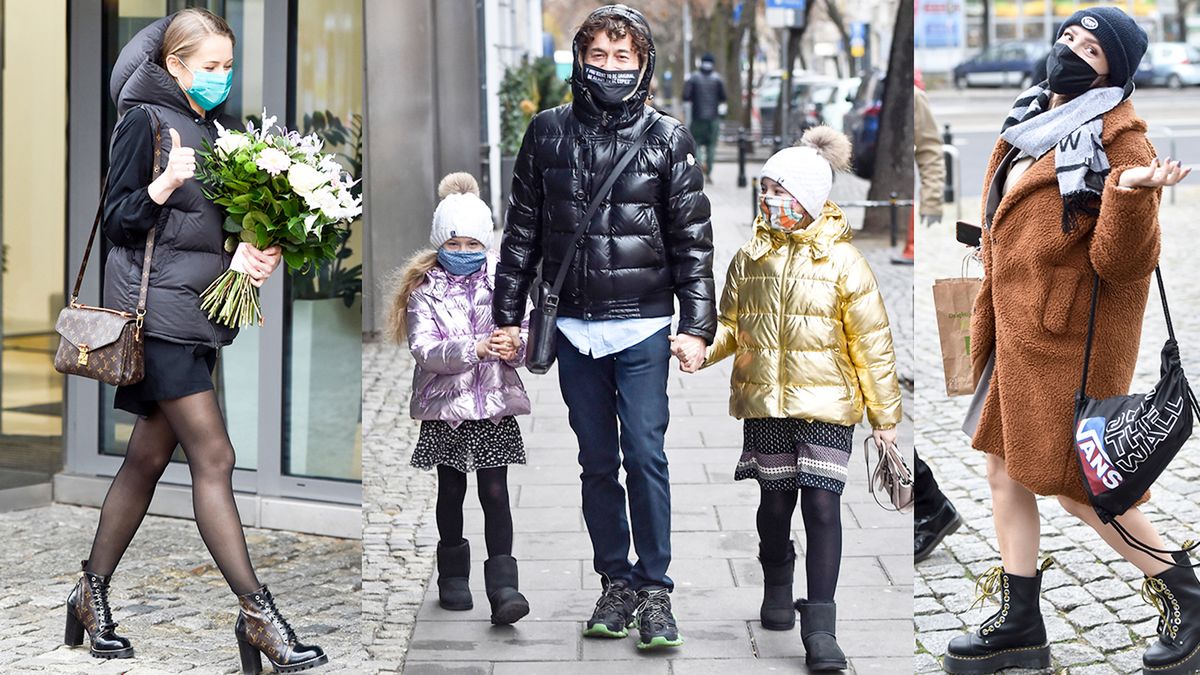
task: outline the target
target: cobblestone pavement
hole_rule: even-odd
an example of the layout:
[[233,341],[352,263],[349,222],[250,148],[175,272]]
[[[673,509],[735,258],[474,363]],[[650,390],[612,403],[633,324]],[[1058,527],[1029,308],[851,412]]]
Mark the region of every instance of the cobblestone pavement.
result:
[[[148,516],[113,578],[110,597],[119,632],[133,640],[136,658],[105,661],[90,657],[86,644],[75,649],[63,645],[65,599],[79,576],[78,561],[87,555],[98,516],[98,509],[63,505],[0,513],[0,530],[6,539],[0,553],[0,673],[68,673],[152,675],[162,673],[241,673],[233,630],[238,604],[208,555],[192,520]],[[323,646],[332,664],[313,673],[362,673],[364,656],[359,635],[361,546],[355,541],[261,529],[246,529],[247,542],[260,579],[270,587],[278,605],[301,638]]]
[[[916,446],[961,514],[966,525],[946,540],[932,556],[917,566],[915,584],[916,671],[940,671],[939,660],[949,639],[994,613],[994,604],[968,611],[974,599],[974,577],[999,562],[982,454],[973,450],[959,429],[969,397],[945,397],[939,344],[933,312],[932,285],[935,278],[960,276],[965,248],[953,241],[952,220],[935,229],[921,229],[917,234],[918,265],[916,283],[917,404]],[[1041,554],[1052,556],[1058,563],[1044,574],[1042,604],[1056,669],[1067,668],[1072,675],[1141,672],[1141,654],[1154,636],[1157,614],[1138,595],[1142,578],[1137,569],[1117,556],[1093,530],[1065,512],[1052,497],[1038,500],[1042,516]],[[1200,188],[1180,188],[1176,205],[1164,204],[1160,217],[1164,238],[1162,264],[1168,295],[1176,310],[1173,315],[1185,366],[1191,372],[1200,372],[1200,314],[1184,309],[1200,301],[1197,289],[1189,280],[1194,237],[1200,235],[1200,228],[1188,212],[1189,206],[1200,202]],[[1145,511],[1171,545],[1196,536],[1196,523],[1200,521],[1200,438],[1193,437],[1156,485]],[[1132,391],[1147,391],[1157,381],[1159,350],[1166,336],[1161,308],[1152,289],[1144,324],[1142,346]],[[963,206],[968,220],[977,220],[979,198]]]
[[[429,584],[437,535],[432,511],[433,477],[407,467],[416,427],[406,418],[410,370],[404,351],[372,343],[364,347],[366,460],[387,470],[366,478],[364,546],[364,634],[371,667],[381,672],[430,673],[555,673],[570,669],[583,673],[626,672],[650,673],[769,672],[797,669],[803,652],[798,633],[763,632],[756,621],[761,592],[753,514],[758,497],[754,486],[730,480],[741,442],[740,423],[727,416],[729,362],[692,376],[674,371],[670,383],[672,422],[667,438],[673,485],[675,607],[687,645],[675,653],[639,654],[631,641],[583,641],[578,634],[597,596],[599,583],[591,568],[591,551],[580,513],[576,445],[554,375],[524,375],[536,413],[521,420],[531,463],[509,473],[516,535],[514,553],[520,562],[522,586],[533,612],[512,628],[490,627],[482,580],[482,556],[477,554],[471,580],[476,592],[474,611],[449,613],[436,607],[436,587]],[[883,512],[867,495],[860,449],[854,455],[844,503],[845,557],[838,595],[841,637],[856,672],[901,672],[910,668],[911,602],[911,518]],[[716,271],[721,281],[732,254],[749,233],[750,194],[734,188],[735,166],[719,164],[710,191],[718,249]],[[886,241],[863,239],[860,245],[873,262],[890,307],[902,371],[911,376],[911,267],[892,266]],[[467,536],[481,541],[482,513],[469,495],[466,516]],[[865,185],[850,178],[835,186],[835,199],[863,199]],[[911,448],[911,423],[901,427],[902,442]],[[804,589],[801,571],[796,588]]]

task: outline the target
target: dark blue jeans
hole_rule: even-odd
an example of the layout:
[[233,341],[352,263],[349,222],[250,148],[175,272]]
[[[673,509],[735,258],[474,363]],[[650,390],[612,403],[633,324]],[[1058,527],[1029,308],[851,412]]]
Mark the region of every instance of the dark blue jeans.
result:
[[[671,507],[668,465],[663,442],[669,419],[667,384],[670,362],[669,327],[638,344],[619,353],[598,359],[580,353],[562,333],[558,332],[557,352],[560,387],[569,411],[569,422],[578,439],[582,487],[582,507],[594,553],[594,570],[613,579],[626,580],[634,590],[653,585],[673,589],[673,581],[666,575],[670,560]],[[629,497],[627,520],[626,492],[617,478],[622,463],[626,471]],[[631,523],[632,541],[639,561],[634,566],[629,560]]]

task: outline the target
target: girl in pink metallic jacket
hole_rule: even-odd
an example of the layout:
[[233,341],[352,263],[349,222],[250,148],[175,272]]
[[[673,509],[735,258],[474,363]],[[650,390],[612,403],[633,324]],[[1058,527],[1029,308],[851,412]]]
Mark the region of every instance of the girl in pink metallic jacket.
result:
[[440,202],[434,215],[430,242],[437,249],[417,252],[400,272],[390,314],[389,333],[398,343],[406,339],[415,361],[411,414],[422,423],[411,465],[424,469],[438,469],[436,517],[440,540],[437,548],[439,603],[443,609],[465,611],[474,607],[468,584],[470,565],[469,542],[463,538],[463,509],[468,473],[476,472],[480,502],[484,512],[487,559],[484,567],[485,585],[493,624],[511,624],[529,613],[529,605],[518,589],[517,563],[512,556],[512,524],[507,485],[507,465],[527,462],[516,416],[530,413],[530,403],[516,369],[524,362],[527,321],[517,344],[494,325],[491,312],[496,259],[488,254],[494,230],[490,207],[480,199],[477,181],[467,173],[447,175],[439,185]]

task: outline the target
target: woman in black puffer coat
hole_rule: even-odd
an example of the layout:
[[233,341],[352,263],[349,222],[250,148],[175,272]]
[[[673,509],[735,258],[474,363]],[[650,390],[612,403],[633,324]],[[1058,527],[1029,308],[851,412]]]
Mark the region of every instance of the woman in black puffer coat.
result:
[[[87,631],[93,657],[126,659],[134,654],[129,640],[116,634],[107,597],[109,579],[145,516],[155,489],[177,445],[182,445],[192,477],[193,510],[202,538],[242,607],[235,628],[245,672],[258,672],[264,653],[281,673],[327,662],[320,647],[301,645],[252,567],[231,487],[235,456],[213,387],[212,374],[219,348],[231,343],[237,331],[211,322],[200,308],[199,294],[230,266],[233,257],[224,249],[223,211],[206,197],[194,177],[197,147],[216,141],[216,125],[232,82],[234,35],[225,20],[204,10],[187,9],[143,28],[123,49],[112,73],[110,92],[121,117],[112,137],[103,229],[113,245],[105,262],[105,307],[135,312],[149,232],[155,232],[144,321],[145,378],[136,384],[117,388],[115,406],[138,415],[122,465],[105,498],[89,559],[83,562],[83,574],[67,600],[66,643],[80,645]],[[280,263],[279,250],[259,251],[243,243],[246,270],[260,286]]]

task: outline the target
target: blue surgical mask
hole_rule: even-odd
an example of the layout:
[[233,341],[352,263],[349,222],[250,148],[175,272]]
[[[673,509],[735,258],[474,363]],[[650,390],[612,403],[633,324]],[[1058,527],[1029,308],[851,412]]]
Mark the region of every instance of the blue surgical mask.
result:
[[437,257],[442,267],[450,274],[456,276],[465,276],[475,273],[481,269],[486,259],[486,251],[469,252],[465,251],[449,251],[445,249],[439,249]]
[[190,97],[206,111],[210,111],[225,101],[231,90],[233,73],[232,69],[223,75],[218,73],[205,71],[193,71],[180,59],[180,63],[193,75],[193,85],[185,91]]

